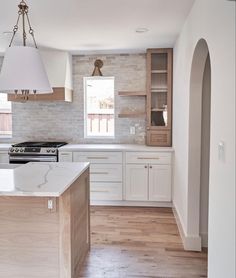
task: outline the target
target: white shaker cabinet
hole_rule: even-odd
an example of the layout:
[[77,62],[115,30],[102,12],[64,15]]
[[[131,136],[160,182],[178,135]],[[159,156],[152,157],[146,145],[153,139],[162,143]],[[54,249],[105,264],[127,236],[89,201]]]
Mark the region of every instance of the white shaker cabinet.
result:
[[172,160],[173,150],[160,148],[135,145],[118,145],[114,146],[109,144],[97,145],[82,144],[80,145],[64,146],[59,152],[59,161],[64,162],[90,162],[90,197],[93,204],[99,205],[140,206],[171,206],[172,196],[171,188],[172,178]]
[[108,201],[121,201],[122,199],[123,174],[122,173],[122,152],[90,151],[92,152],[73,152],[73,162],[90,162],[90,194],[91,200]]
[[8,151],[0,151],[0,163],[9,163],[9,160]]
[[162,153],[152,152],[154,153],[142,152],[138,153],[136,152],[126,152],[126,182],[125,186],[126,190],[126,200],[131,201],[150,201],[171,202],[171,155],[168,153]]
[[126,200],[137,201],[147,201],[148,199],[148,172],[147,165],[137,164],[129,164],[127,165],[126,166]]
[[73,160],[72,152],[68,152],[62,151],[64,152],[59,152],[59,162],[72,162]]
[[169,165],[158,165],[152,164],[150,165],[149,166],[149,201],[163,201],[161,202],[171,201],[171,166]]

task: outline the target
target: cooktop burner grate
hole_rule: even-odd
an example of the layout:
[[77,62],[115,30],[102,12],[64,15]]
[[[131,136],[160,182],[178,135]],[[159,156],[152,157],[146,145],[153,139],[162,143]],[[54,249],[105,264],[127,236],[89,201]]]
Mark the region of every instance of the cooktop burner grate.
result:
[[62,146],[68,144],[65,142],[47,142],[43,141],[35,142],[31,141],[28,141],[24,142],[12,145],[12,147],[31,147],[48,148],[58,148]]

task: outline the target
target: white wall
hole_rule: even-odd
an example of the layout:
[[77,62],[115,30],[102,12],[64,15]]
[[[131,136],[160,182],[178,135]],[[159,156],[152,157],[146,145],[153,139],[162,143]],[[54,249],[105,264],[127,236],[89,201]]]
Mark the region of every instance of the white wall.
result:
[[[210,174],[209,235],[209,278],[235,278],[235,2],[223,0],[196,0],[191,12],[188,17],[174,48],[174,90],[173,94],[174,98],[173,103],[173,143],[175,150],[174,189],[174,204],[179,217],[182,223],[184,232],[188,237],[196,236],[199,231],[193,229],[189,216],[188,207],[188,195],[189,191],[188,184],[188,153],[189,137],[188,133],[189,123],[190,76],[192,59],[195,47],[197,43],[201,38],[205,39],[208,45],[211,61],[211,109],[211,125]],[[218,159],[218,144],[221,140],[225,142],[226,150],[224,162]]]
[[211,78],[210,59],[208,55],[205,67],[203,79],[202,96],[202,125],[201,132],[202,130],[201,139],[201,168],[200,191],[200,233],[202,240],[202,246],[207,248],[208,244],[208,209],[209,201],[208,203],[209,197],[209,164],[210,142],[210,116],[211,108],[210,110],[211,94]]

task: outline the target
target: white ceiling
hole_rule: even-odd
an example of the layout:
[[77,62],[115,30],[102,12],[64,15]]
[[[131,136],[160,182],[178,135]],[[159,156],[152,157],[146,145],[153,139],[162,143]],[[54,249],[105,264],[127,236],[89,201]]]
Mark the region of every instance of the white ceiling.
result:
[[[172,47],[195,0],[89,0],[25,0],[30,7],[29,14],[32,26],[35,31],[36,40],[40,46],[68,50],[74,53],[101,52],[107,53],[112,52],[143,51],[147,48],[156,47]],[[4,52],[11,35],[3,35],[3,31],[11,31],[16,21],[18,8],[19,0],[0,0],[0,52]],[[148,28],[150,32],[139,34],[134,30],[141,27]]]

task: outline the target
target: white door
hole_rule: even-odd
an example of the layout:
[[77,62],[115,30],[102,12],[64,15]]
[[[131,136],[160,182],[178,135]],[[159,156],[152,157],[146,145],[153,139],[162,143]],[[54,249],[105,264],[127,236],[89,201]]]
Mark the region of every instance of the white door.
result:
[[151,165],[150,163],[149,168],[149,200],[152,201],[163,201],[163,202],[167,201],[171,201],[171,166],[169,165]]
[[130,164],[126,165],[126,200],[145,201],[149,200],[148,199],[148,167],[147,165],[139,164]]

